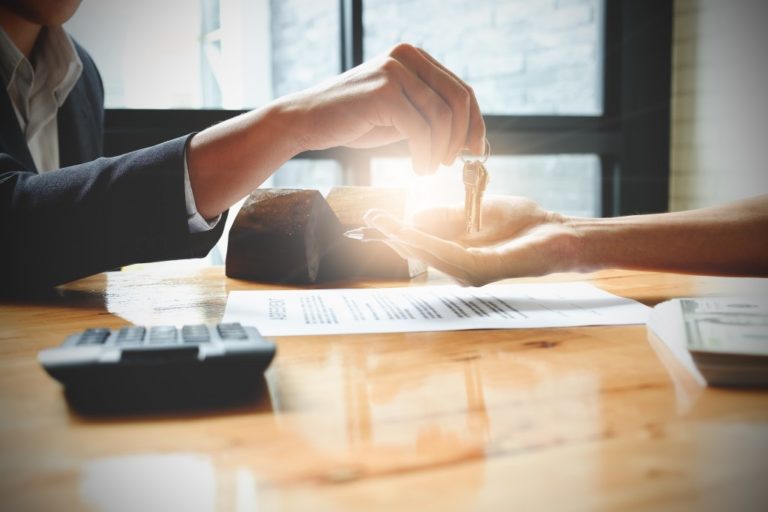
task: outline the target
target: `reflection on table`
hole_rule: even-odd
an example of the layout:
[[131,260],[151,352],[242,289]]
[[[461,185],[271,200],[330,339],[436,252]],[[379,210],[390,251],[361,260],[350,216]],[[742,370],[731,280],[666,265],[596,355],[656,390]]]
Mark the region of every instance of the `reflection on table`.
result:
[[[263,392],[252,402],[235,407],[107,417],[80,416],[68,408],[58,385],[46,376],[35,360],[37,350],[59,344],[68,333],[90,326],[119,327],[129,323],[170,324],[220,321],[228,291],[267,286],[224,278],[222,268],[154,272],[151,266],[131,272],[109,273],[67,285],[46,297],[2,302],[0,306],[0,393],[2,509],[40,510],[426,510],[690,509],[702,505],[716,509],[764,509],[768,496],[763,483],[768,461],[762,454],[768,443],[768,396],[765,392],[699,388],[682,408],[672,377],[649,342],[645,326],[285,337],[275,339],[279,354],[264,377]],[[561,275],[535,281],[588,280],[610,292],[653,304],[671,297],[729,292],[744,281],[634,272],[603,272],[593,275]],[[412,281],[412,286],[448,282],[441,275],[433,275]],[[389,286],[407,283],[341,283],[345,286]]]

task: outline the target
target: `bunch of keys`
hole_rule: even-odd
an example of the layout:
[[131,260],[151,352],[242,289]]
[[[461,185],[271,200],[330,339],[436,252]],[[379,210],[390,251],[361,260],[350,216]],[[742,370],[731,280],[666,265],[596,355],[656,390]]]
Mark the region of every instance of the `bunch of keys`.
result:
[[[463,179],[465,190],[465,203],[464,208],[465,212],[466,234],[477,233],[481,228],[482,200],[489,180],[489,176],[484,164],[487,160],[491,150],[489,141],[485,139],[484,153],[479,158],[470,160],[467,151],[461,151],[460,158],[464,164],[463,171]],[[345,237],[365,242],[386,240],[386,236],[376,229],[371,227],[361,227],[344,232]]]
[[477,159],[470,160],[466,158],[464,152],[460,155],[464,163],[463,172],[463,179],[465,191],[465,204],[464,208],[465,212],[466,232],[469,234],[478,232],[481,227],[482,199],[488,183],[489,179],[488,173],[484,165],[490,154],[490,142],[485,138],[485,144],[484,153]]

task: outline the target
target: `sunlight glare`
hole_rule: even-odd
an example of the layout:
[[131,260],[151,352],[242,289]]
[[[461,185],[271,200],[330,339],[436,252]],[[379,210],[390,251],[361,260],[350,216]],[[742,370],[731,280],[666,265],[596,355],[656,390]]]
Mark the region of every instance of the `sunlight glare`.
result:
[[406,220],[410,220],[415,212],[436,206],[462,203],[464,193],[461,175],[462,163],[458,160],[451,166],[441,166],[435,174],[424,176],[417,175],[412,171],[410,158],[373,158],[371,164],[371,185],[382,187],[400,187],[406,189],[407,195]]

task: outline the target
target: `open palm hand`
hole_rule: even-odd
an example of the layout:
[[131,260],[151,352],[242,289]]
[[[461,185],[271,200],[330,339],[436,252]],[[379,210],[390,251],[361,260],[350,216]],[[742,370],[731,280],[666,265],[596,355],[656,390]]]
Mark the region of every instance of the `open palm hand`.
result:
[[366,214],[366,222],[389,236],[386,242],[403,256],[418,259],[454,277],[462,284],[478,286],[509,277],[533,276],[571,269],[573,249],[578,240],[576,232],[568,226],[563,216],[545,210],[529,199],[509,196],[489,196],[483,203],[483,226],[478,233],[466,234],[463,207],[440,207],[422,211],[415,216],[413,226],[407,226],[385,212],[374,210]]

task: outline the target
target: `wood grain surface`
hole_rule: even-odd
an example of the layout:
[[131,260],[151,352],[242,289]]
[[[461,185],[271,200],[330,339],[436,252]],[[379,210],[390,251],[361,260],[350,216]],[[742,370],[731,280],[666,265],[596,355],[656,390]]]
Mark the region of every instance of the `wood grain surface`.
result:
[[[222,267],[190,270],[167,264],[99,275],[64,286],[45,297],[0,301],[0,508],[4,510],[312,510],[525,510],[768,510],[768,393],[763,391],[699,388],[665,367],[645,326],[277,337],[278,355],[266,375],[261,397],[238,408],[104,417],[82,416],[69,409],[58,384],[47,376],[36,360],[38,350],[57,345],[70,333],[95,325],[113,328],[129,324],[176,324],[220,321],[228,291],[268,287],[225,278]],[[669,298],[738,292],[744,284],[765,290],[766,282],[637,272],[608,271],[586,275],[557,275],[525,282],[587,280],[608,291],[652,305]],[[410,282],[414,286],[449,281],[432,271]],[[403,282],[336,283],[340,286],[392,286]]]

